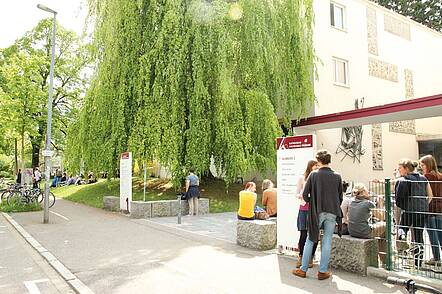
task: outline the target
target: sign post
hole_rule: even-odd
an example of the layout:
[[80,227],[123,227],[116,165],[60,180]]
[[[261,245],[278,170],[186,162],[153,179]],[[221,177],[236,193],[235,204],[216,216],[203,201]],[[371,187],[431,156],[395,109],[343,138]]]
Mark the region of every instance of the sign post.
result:
[[288,251],[295,251],[299,237],[299,233],[297,229],[297,218],[299,209],[300,201],[296,196],[297,182],[299,178],[303,175],[309,160],[314,159],[314,145],[315,139],[314,135],[306,135],[304,136],[298,136],[277,138],[277,197],[278,211],[277,234],[277,243],[279,252]]
[[121,154],[120,161],[120,210],[127,212],[130,212],[130,204],[132,200],[132,152],[125,152]]

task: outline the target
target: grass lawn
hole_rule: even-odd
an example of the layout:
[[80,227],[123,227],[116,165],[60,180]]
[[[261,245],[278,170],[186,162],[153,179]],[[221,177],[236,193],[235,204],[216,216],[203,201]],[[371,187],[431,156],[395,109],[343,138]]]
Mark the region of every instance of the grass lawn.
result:
[[[73,185],[55,188],[51,190],[57,197],[99,208],[103,208],[103,196],[119,196],[119,179],[113,179],[111,180],[99,180],[97,183],[77,186]],[[243,184],[232,184],[227,192],[223,181],[214,179],[203,179],[200,183],[200,190],[202,197],[210,199],[210,212],[226,212],[237,211],[238,207],[238,192],[243,189]],[[146,200],[165,200],[176,199],[176,192],[168,181],[151,177],[148,181],[146,192]],[[138,178],[133,178],[133,200],[143,200],[143,180]],[[261,193],[259,192],[257,204],[261,204]],[[261,182],[256,185],[260,187]]]
[[43,209],[40,203],[22,204],[12,204],[11,206],[6,203],[5,199],[0,205],[0,211],[8,213],[25,212],[35,211],[39,211]]

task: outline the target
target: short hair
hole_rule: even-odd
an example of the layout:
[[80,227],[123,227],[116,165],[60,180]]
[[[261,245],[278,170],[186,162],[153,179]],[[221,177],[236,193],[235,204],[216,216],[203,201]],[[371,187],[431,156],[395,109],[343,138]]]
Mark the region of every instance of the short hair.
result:
[[193,168],[189,168],[189,172],[191,173],[194,173],[195,171],[196,170],[192,167]]
[[272,181],[268,179],[264,179],[266,180],[263,180],[262,185],[262,191],[267,190],[265,189],[273,188],[274,185]]
[[331,155],[328,151],[324,149],[317,152],[316,157],[317,161],[325,165],[325,164],[329,164],[331,161]]

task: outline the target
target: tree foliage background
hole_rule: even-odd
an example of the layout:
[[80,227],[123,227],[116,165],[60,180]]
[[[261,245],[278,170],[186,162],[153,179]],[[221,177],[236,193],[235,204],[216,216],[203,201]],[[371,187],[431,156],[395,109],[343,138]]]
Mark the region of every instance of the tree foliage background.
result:
[[212,161],[228,183],[251,170],[264,172],[275,167],[275,138],[281,134],[278,119],[299,118],[313,100],[314,53],[312,47],[312,26],[313,16],[311,0],[244,0],[238,1],[198,0],[89,0],[90,10],[95,29],[93,37],[95,59],[97,67],[78,119],[70,130],[68,137],[68,158],[70,167],[78,169],[82,159],[89,170],[116,172],[120,152],[133,151],[135,160],[157,160],[171,172],[174,183],[178,186],[188,167],[194,167],[199,174],[207,174]]
[[[46,131],[47,111],[47,101],[52,40],[52,18],[41,20],[32,31],[28,32],[11,46],[0,50],[0,109],[2,134],[9,138],[8,140],[26,135],[31,144],[32,154],[32,167],[38,166]],[[74,32],[65,29],[57,23],[56,34],[56,45],[53,102],[53,132],[52,148],[63,150],[68,127],[76,115],[80,105],[81,95],[85,87],[85,78],[82,72],[88,61],[87,52]],[[6,149],[10,151],[14,149],[9,144]],[[0,148],[3,143],[0,139]]]
[[374,1],[387,8],[394,10],[394,11],[410,18],[431,28],[442,32],[442,0],[374,0]]

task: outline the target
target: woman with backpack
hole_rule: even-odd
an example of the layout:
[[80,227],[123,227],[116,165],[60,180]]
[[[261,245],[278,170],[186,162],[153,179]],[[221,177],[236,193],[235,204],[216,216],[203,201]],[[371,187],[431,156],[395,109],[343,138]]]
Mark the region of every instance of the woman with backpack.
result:
[[395,189],[396,201],[396,205],[402,210],[401,213],[400,223],[398,233],[398,238],[401,251],[408,249],[408,244],[406,239],[408,230],[411,228],[414,233],[414,241],[412,253],[416,267],[420,267],[422,265],[423,257],[423,232],[426,222],[426,216],[428,212],[429,206],[432,196],[432,191],[427,179],[415,171],[418,162],[413,162],[409,159],[401,159],[398,165],[398,171],[401,177],[397,180]]

